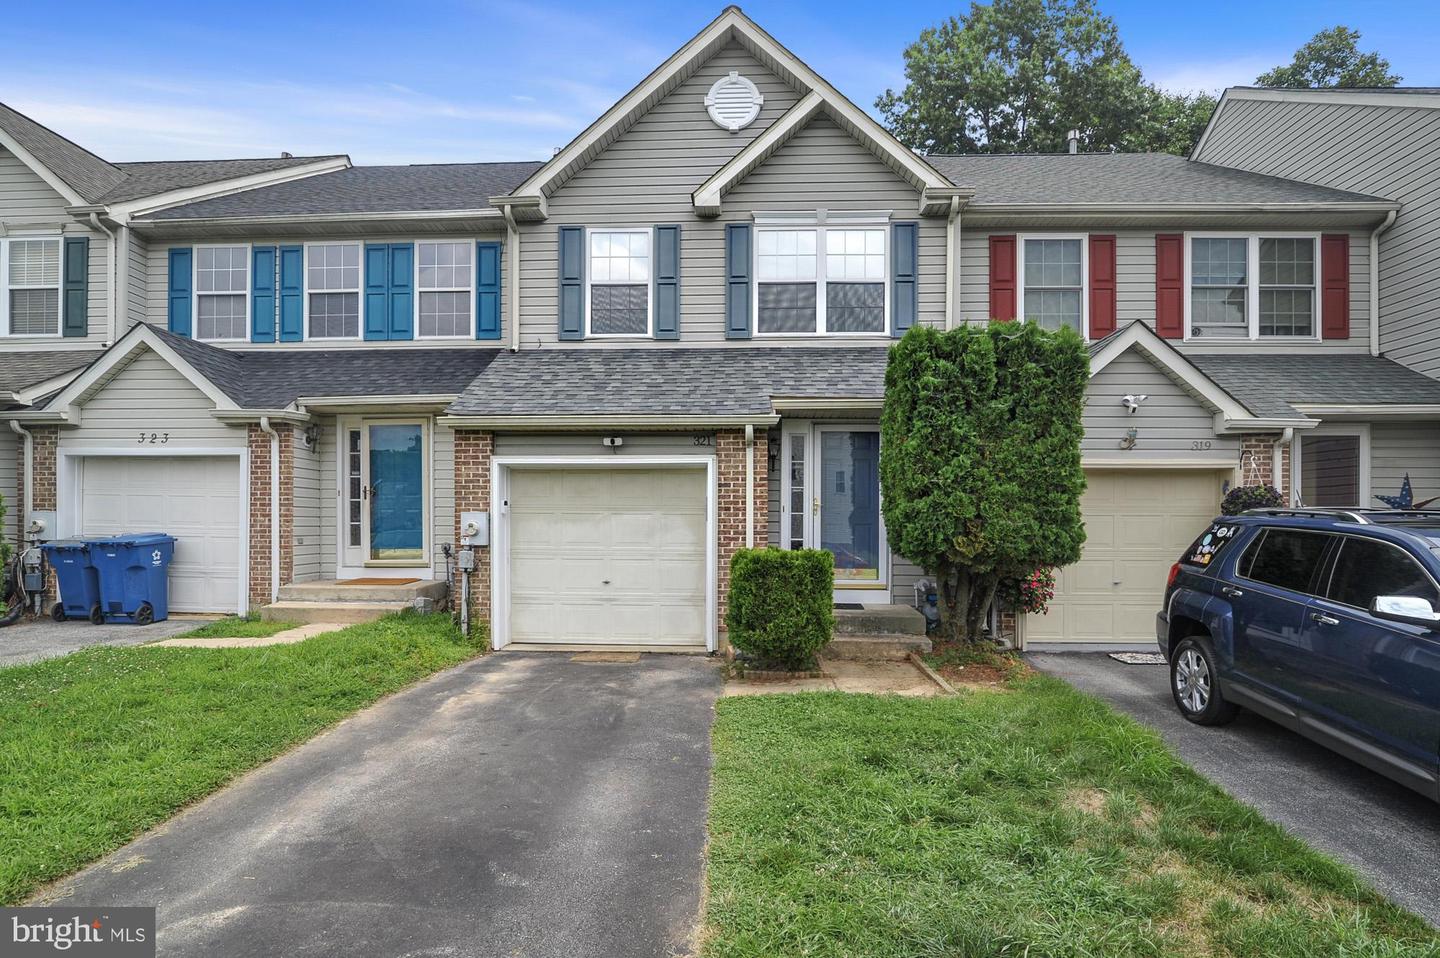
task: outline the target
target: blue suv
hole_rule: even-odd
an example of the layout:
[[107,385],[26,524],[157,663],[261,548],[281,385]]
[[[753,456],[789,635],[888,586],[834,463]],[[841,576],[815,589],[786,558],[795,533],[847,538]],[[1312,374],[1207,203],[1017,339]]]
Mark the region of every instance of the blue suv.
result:
[[1171,569],[1162,610],[1157,616],[1157,642],[1170,663],[1172,696],[1183,716],[1196,724],[1217,725],[1231,721],[1242,705],[1436,800],[1440,745],[1440,512],[1314,509],[1269,509],[1216,519]]

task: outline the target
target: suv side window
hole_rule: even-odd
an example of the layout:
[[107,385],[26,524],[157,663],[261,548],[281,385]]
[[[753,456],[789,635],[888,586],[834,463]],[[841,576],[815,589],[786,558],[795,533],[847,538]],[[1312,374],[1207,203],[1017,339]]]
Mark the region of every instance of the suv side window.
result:
[[1332,601],[1367,610],[1376,596],[1413,596],[1427,599],[1433,607],[1440,604],[1440,593],[1422,567],[1404,550],[1393,544],[1374,539],[1346,536],[1343,540],[1331,577],[1327,594]]
[[1242,577],[1299,593],[1310,593],[1313,580],[1333,536],[1329,534],[1298,529],[1270,527],[1266,529],[1241,558],[1236,570]]

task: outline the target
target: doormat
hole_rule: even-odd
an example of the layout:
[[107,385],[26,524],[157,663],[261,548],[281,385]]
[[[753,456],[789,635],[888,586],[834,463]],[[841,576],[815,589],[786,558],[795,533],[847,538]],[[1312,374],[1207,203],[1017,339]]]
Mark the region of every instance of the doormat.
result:
[[1158,665],[1167,663],[1166,658],[1160,653],[1118,652],[1109,654],[1110,658],[1126,664],[1137,665]]
[[396,578],[371,577],[336,581],[338,585],[353,586],[368,586],[401,585],[411,584],[417,582],[419,578]]
[[597,663],[629,664],[638,663],[640,659],[640,652],[583,652],[571,656],[570,661],[576,662]]
[[863,610],[864,606],[860,603],[836,603],[833,608],[840,610]]

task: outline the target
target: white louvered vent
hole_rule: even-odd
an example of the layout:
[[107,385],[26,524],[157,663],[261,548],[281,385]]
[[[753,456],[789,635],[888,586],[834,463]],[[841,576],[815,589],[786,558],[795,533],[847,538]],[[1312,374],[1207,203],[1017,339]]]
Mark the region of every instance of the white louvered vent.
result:
[[746,127],[756,119],[765,100],[753,82],[732,70],[728,75],[715,82],[704,99],[704,103],[712,120],[717,125],[734,133]]

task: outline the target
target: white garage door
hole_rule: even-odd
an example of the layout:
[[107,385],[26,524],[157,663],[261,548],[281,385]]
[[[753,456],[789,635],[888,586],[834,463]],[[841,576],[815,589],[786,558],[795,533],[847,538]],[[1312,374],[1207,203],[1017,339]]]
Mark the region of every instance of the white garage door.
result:
[[509,485],[509,642],[592,645],[705,645],[706,633],[706,470],[702,468],[646,469],[621,467],[582,469],[513,469]]
[[1024,625],[1025,642],[1154,643],[1154,616],[1159,609],[1169,568],[1219,510],[1222,483],[1232,473],[1190,470],[1148,470],[1126,471],[1095,470],[1087,472],[1088,488],[1081,501],[1087,537],[1080,562],[1058,572],[1056,595],[1046,616],[1027,615]]
[[240,482],[238,458],[206,457],[88,457],[82,461],[81,536],[99,536],[137,532],[163,532],[177,537],[176,551],[169,573],[169,608],[177,612],[237,612],[240,594]]

